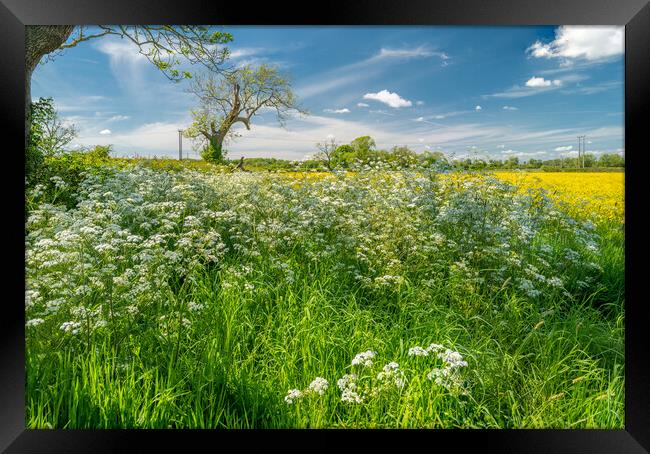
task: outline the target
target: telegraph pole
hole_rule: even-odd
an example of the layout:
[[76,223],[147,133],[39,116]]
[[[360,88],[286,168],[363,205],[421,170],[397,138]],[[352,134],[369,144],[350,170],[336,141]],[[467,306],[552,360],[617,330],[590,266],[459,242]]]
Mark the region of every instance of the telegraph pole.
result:
[[586,144],[585,142],[586,136],[582,135],[583,136],[578,136],[578,167],[584,168],[585,166],[585,162]]
[[182,135],[183,131],[182,129],[178,129],[179,137],[179,160],[182,160]]

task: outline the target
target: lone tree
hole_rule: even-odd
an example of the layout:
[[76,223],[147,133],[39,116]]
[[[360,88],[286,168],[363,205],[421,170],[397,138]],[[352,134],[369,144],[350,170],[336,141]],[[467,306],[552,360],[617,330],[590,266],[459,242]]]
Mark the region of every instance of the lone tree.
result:
[[317,143],[316,146],[319,151],[315,157],[318,160],[323,162],[327,168],[330,172],[336,166],[337,151],[340,148],[337,144],[333,136],[328,136],[326,141]]
[[25,117],[26,135],[30,128],[31,78],[34,70],[43,57],[52,57],[67,49],[89,40],[112,35],[132,42],[147,59],[159,69],[171,80],[178,81],[193,76],[190,72],[179,69],[183,63],[200,64],[212,71],[220,71],[222,64],[229,54],[228,49],[222,45],[232,41],[232,34],[212,30],[207,26],[146,25],[142,26],[99,25],[91,29],[86,26],[62,25],[26,25],[25,46],[26,53],[25,90],[26,110]]
[[291,111],[302,113],[308,113],[298,106],[297,99],[291,88],[291,84],[288,78],[280,74],[276,67],[262,65],[257,68],[248,66],[225,72],[219,76],[212,73],[194,78],[188,91],[196,95],[199,100],[199,107],[192,111],[193,123],[185,132],[185,136],[195,140],[195,145],[202,147],[204,158],[216,161],[222,161],[224,157],[223,148],[224,141],[235,136],[231,128],[237,123],[241,123],[250,131],[252,118],[263,108],[273,110],[279,123],[283,126]]

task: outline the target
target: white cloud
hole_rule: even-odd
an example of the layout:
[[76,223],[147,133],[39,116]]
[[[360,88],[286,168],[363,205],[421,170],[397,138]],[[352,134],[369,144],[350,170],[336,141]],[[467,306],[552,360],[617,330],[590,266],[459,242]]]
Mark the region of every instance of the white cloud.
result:
[[375,93],[368,93],[363,96],[364,99],[375,100],[383,103],[393,108],[408,107],[412,106],[412,102],[404,99],[397,94],[384,89],[379,92]]
[[112,134],[111,130],[107,129],[104,129],[99,132],[100,135],[108,135]]
[[572,59],[582,59],[590,61],[594,61],[624,54],[624,27],[612,26],[561,26],[555,30],[555,39],[551,42],[545,44],[538,40],[526,50],[535,58],[562,58],[568,61]]
[[346,108],[341,108],[343,109],[325,109],[322,111],[329,113],[341,114],[344,113],[350,113],[350,110]]
[[518,110],[518,108],[516,107],[505,105],[504,107],[503,105],[503,110],[514,111]]
[[425,102],[420,100],[418,100],[417,102],[416,100],[416,105],[419,106],[421,106],[425,104]]
[[561,152],[571,151],[573,148],[573,146],[559,146],[554,149],[554,151]]
[[414,120],[417,122],[423,122],[425,120],[424,117],[419,117]]
[[121,115],[116,115],[109,118],[108,121],[122,121],[127,120],[131,117],[127,116]]
[[356,104],[358,105],[356,106],[360,107],[365,108],[369,107],[369,105],[365,103],[360,102]]
[[483,109],[482,108],[480,105],[476,105],[475,107],[475,111],[479,111]]
[[547,80],[542,77],[537,77],[533,76],[524,84],[528,87],[538,88],[539,87],[550,87],[551,85],[558,86],[562,84],[561,80],[556,79],[554,80]]

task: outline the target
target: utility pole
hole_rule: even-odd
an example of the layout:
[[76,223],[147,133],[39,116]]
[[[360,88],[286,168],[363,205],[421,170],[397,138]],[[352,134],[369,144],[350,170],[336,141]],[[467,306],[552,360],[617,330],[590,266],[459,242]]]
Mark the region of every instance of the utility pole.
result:
[[584,168],[584,140],[586,136],[577,136],[578,140],[578,151],[577,164],[577,168]]
[[578,136],[578,162],[577,160],[578,167],[584,168],[585,166],[585,160],[586,146],[585,142],[586,136],[582,135],[583,136]]
[[182,160],[182,135],[183,131],[182,129],[178,129],[179,137],[179,160]]

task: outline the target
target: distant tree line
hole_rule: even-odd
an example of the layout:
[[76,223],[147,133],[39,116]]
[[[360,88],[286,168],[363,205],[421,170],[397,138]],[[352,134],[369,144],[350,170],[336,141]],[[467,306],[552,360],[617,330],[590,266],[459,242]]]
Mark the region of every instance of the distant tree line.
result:
[[624,167],[624,159],[621,155],[614,153],[605,153],[597,157],[593,154],[587,152],[579,163],[577,158],[561,158],[545,160],[537,159],[530,159],[521,163],[518,157],[512,156],[503,160],[479,157],[460,159],[449,159],[442,151],[426,151],[422,153],[417,153],[406,146],[396,146],[388,150],[377,150],[375,141],[369,136],[363,136],[355,139],[348,144],[337,145],[332,137],[325,142],[317,144],[318,152],[313,160],[305,161],[303,165],[312,168],[323,166],[330,170],[337,168],[346,169],[374,163],[384,163],[394,167],[406,167],[416,165],[429,166],[433,165],[465,170],[530,169],[559,170],[563,169],[588,168],[617,168]]
[[[573,171],[603,169],[615,169],[624,167],[624,158],[616,153],[605,153],[599,156],[589,153],[584,155],[584,170],[582,157],[579,164],[577,158],[533,159],[522,161],[515,155],[505,159],[488,159],[479,157],[462,159],[452,159],[440,151],[428,151],[417,153],[406,146],[395,146],[388,150],[377,149],[375,141],[369,136],[361,136],[346,144],[338,144],[332,137],[316,145],[318,152],[310,159],[294,161],[272,158],[248,158],[244,160],[247,169],[276,171],[277,170],[351,170],[379,164],[396,169],[416,166],[450,170],[490,170],[537,169],[547,171]],[[225,160],[224,163],[234,165],[236,161]]]

